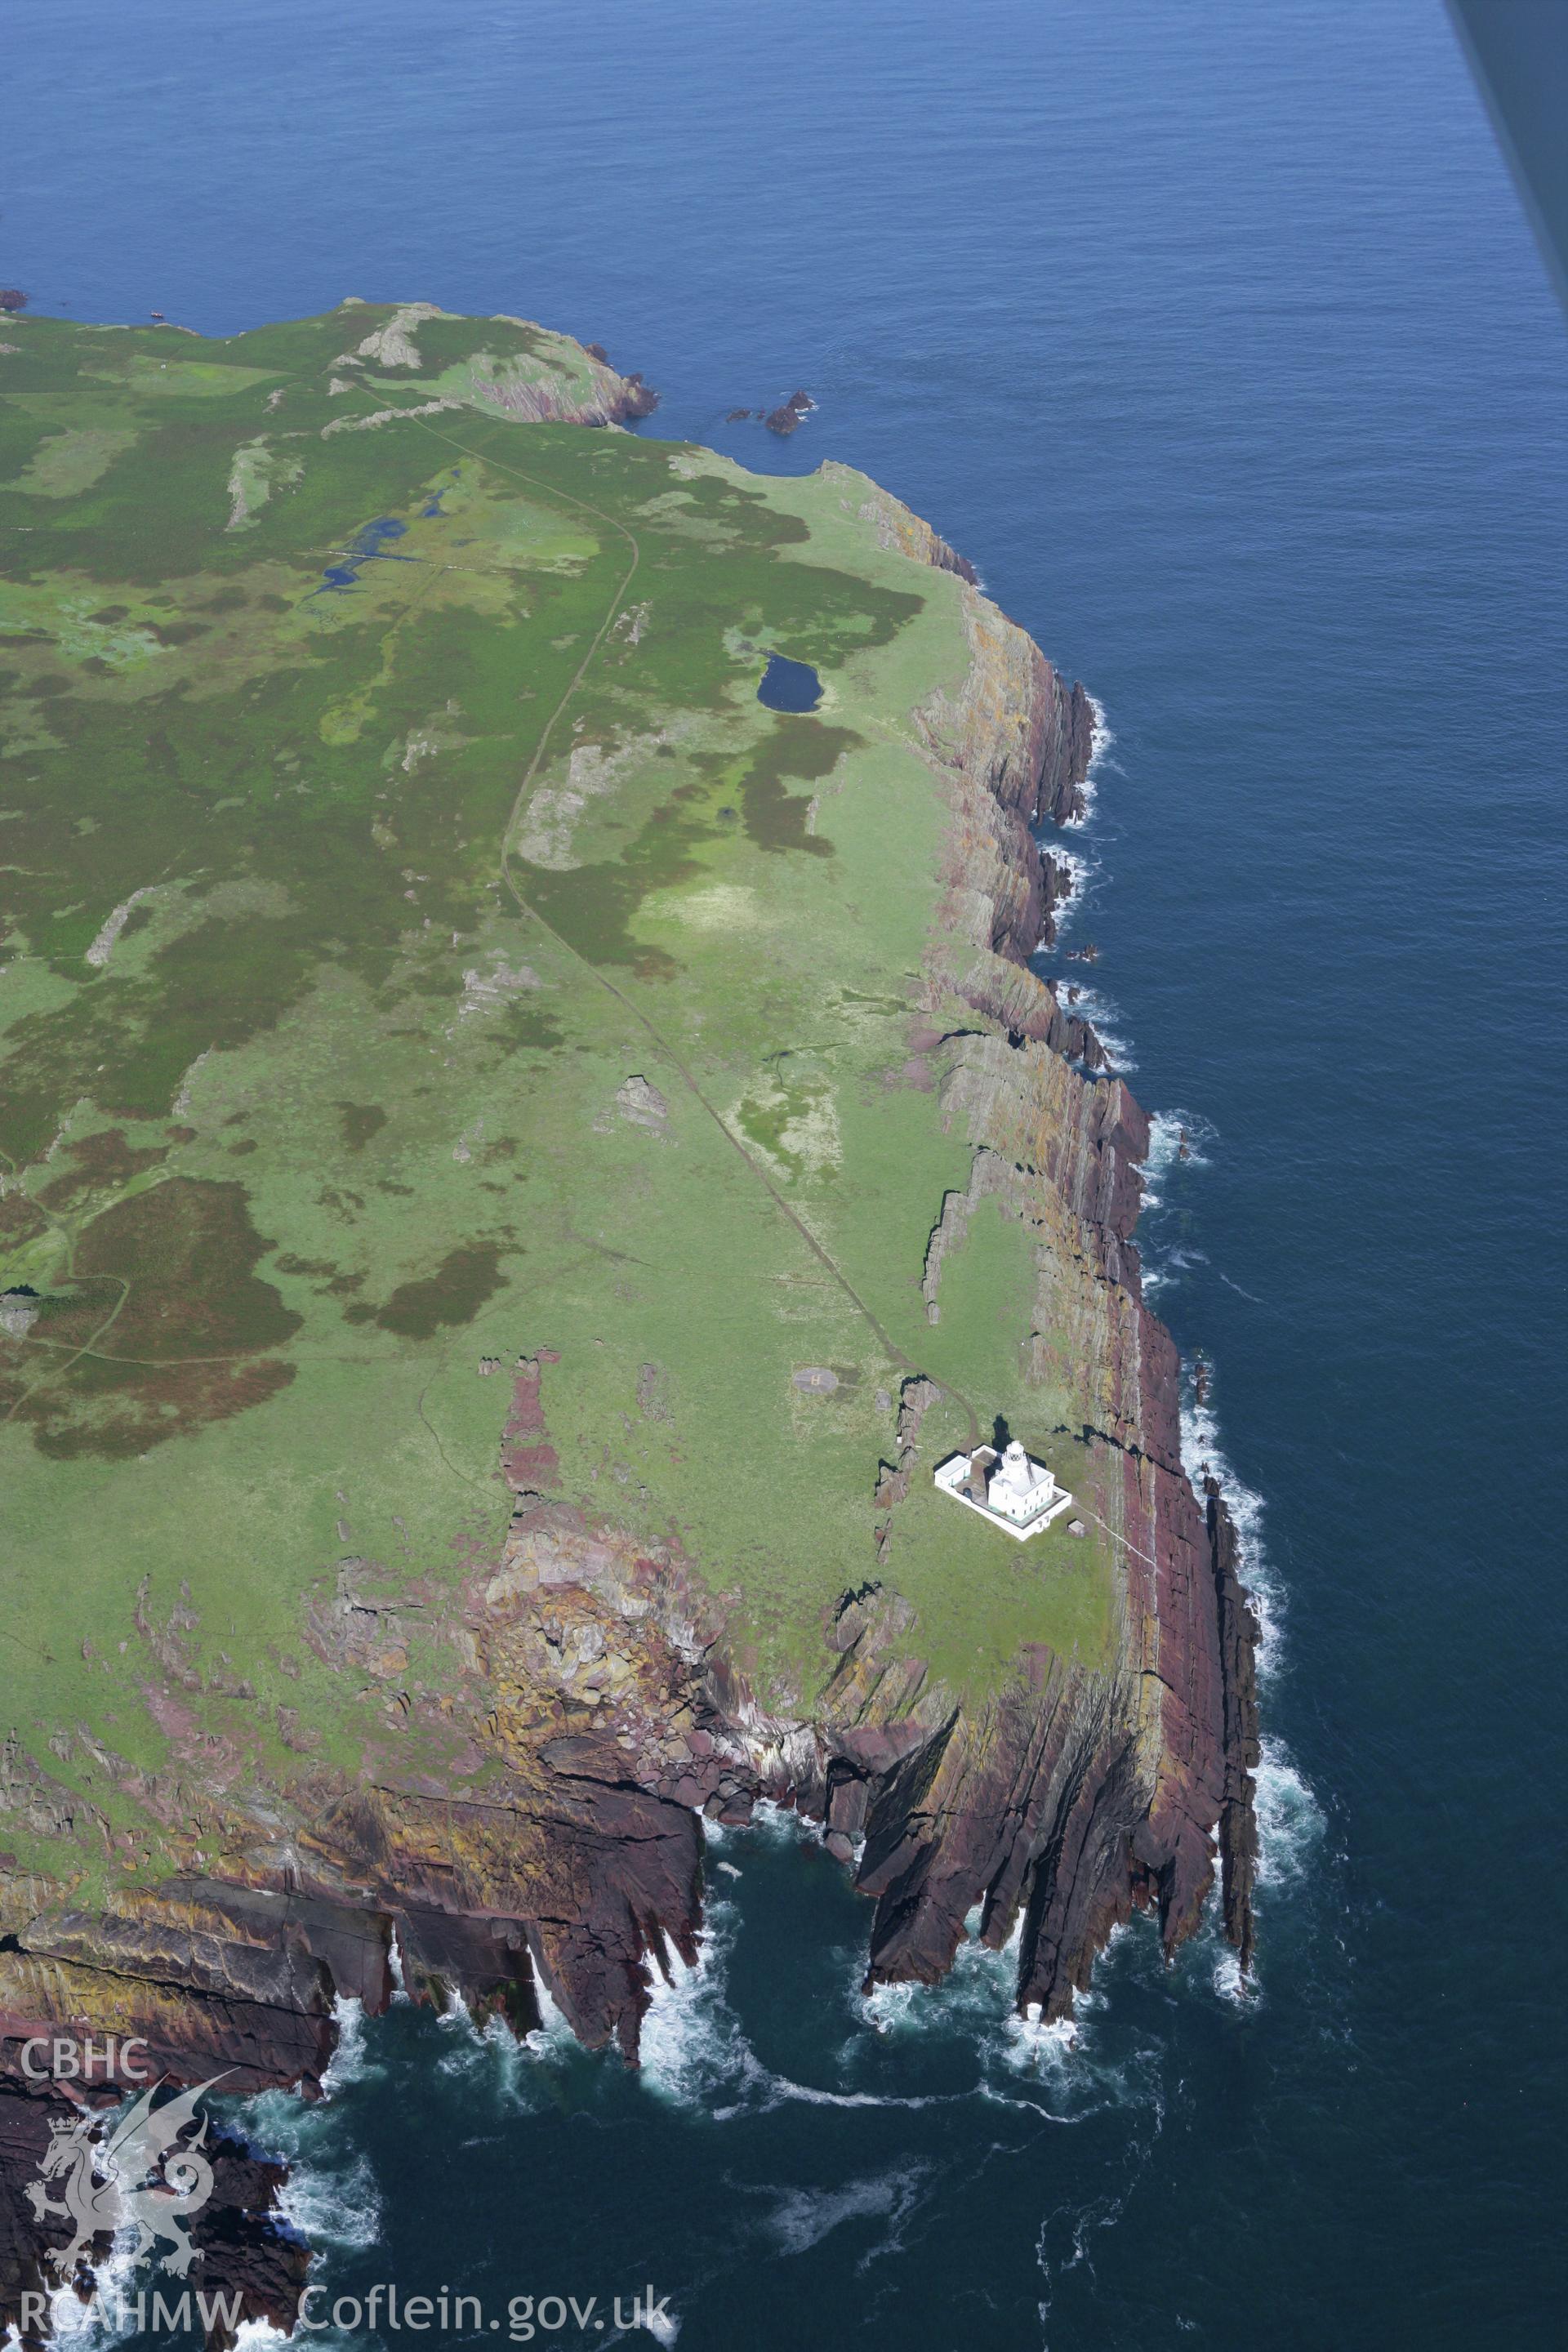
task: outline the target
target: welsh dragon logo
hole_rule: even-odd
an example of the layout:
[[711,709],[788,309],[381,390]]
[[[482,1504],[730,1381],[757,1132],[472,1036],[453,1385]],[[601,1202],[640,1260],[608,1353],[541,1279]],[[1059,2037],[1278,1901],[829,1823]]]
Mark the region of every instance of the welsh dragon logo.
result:
[[[196,2119],[196,2102],[221,2076],[194,2087],[154,2110],[153,2085],[125,2112],[111,2118],[105,2137],[95,2139],[103,2119],[94,2113],[55,2124],[40,2165],[41,2180],[29,2183],[26,2193],[37,2219],[59,2216],[75,2225],[72,2242],[47,2257],[58,2278],[68,2279],[96,2236],[134,2228],[138,2236],[129,2254],[137,2261],[164,2240],[171,2250],[159,2257],[161,2269],[183,2278],[201,2255],[185,2232],[183,2221],[204,2207],[215,2185],[212,2167],[204,2152],[208,2121],[204,2116],[194,2138],[181,2146],[179,2137]],[[61,2182],[60,2197],[50,2198],[45,2183]]]

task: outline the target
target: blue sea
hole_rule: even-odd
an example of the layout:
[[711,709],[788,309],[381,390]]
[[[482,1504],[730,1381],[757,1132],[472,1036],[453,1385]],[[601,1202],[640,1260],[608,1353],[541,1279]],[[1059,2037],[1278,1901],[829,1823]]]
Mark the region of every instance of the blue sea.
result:
[[[1160,1310],[1215,1370],[1190,1442],[1232,1482],[1266,1618],[1259,1990],[1245,1999],[1212,1929],[1165,1971],[1142,1927],[1117,1936],[1070,2042],[1014,2022],[1005,1967],[972,1953],[939,1992],[858,1998],[867,1912],[835,1866],[786,1821],[725,1839],[703,1966],[657,2002],[640,2079],[548,2032],[523,2051],[405,2006],[352,2033],[326,2105],[263,2101],[255,2126],[297,2155],[294,2210],[317,2234],[332,2297],[383,2281],[486,2299],[449,2340],[507,2340],[509,2303],[546,2303],[537,2342],[616,2341],[610,2299],[655,2289],[652,2337],[691,2352],[844,2348],[1344,2352],[1544,2345],[1561,2322],[1563,1991],[1564,1244],[1568,334],[1438,0],[798,0],[786,11],[690,0],[10,0],[0,271],[47,311],[230,330],[363,296],[526,314],[597,340],[663,392],[650,426],[787,473],[834,457],[866,467],[973,558],[991,592],[1102,705],[1105,732],[1064,950],[1096,943],[1099,961],[1065,967],[1160,1126],[1143,1243]],[[801,387],[819,404],[790,442],[723,418]],[[316,2341],[405,2343],[385,2326]]]

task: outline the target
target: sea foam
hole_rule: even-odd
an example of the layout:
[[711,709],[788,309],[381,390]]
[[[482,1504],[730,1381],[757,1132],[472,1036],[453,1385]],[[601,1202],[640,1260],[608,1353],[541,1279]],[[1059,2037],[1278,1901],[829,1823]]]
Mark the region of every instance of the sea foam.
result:
[[1194,1368],[1186,1369],[1181,1420],[1182,1464],[1200,1498],[1208,1475],[1217,1480],[1237,1536],[1239,1574],[1251,1594],[1260,1624],[1257,1660],[1260,1679],[1273,1673],[1280,1661],[1285,1604],[1263,1540],[1264,1505],[1262,1496],[1238,1478],[1222,1450],[1214,1404],[1214,1371],[1210,1367],[1206,1397],[1198,1398]]
[[[1124,1018],[1118,1007],[1101,992],[1079,981],[1063,985],[1058,982],[1058,999],[1065,1013],[1089,1022],[1103,1048],[1112,1075],[1126,1076],[1137,1067],[1132,1050],[1118,1026]],[[1071,999],[1071,989],[1077,988],[1076,1000]]]
[[642,2025],[640,2049],[643,2081],[656,2095],[677,2105],[702,2107],[721,2120],[752,2103],[764,2074],[726,1998],[725,1966],[739,1919],[733,1902],[711,1891],[695,1962],[688,1965],[672,1948],[668,1954],[669,1978],[655,1969],[652,1994]]
[[365,2021],[363,2002],[358,1997],[336,1995],[333,2001],[333,2018],[338,2032],[333,2053],[321,2077],[322,2095],[328,2100],[372,2072],[365,2042]]
[[1091,694],[1089,698],[1091,714],[1090,752],[1087,773],[1081,787],[1084,806],[1081,814],[1068,820],[1069,825],[1076,827],[1084,824],[1092,812],[1098,783],[1097,771],[1117,738],[1109,723],[1104,705]]
[[[1182,1415],[1183,1465],[1201,1496],[1205,1475],[1216,1477],[1237,1535],[1238,1572],[1251,1595],[1258,1622],[1257,1664],[1260,1685],[1278,1673],[1283,1654],[1286,1616],[1284,1596],[1263,1538],[1265,1510],[1262,1497],[1236,1475],[1221,1447],[1214,1406],[1212,1369],[1205,1399],[1198,1400],[1194,1374],[1189,1370]],[[1276,1735],[1263,1738],[1261,1759],[1255,1776],[1258,1861],[1255,1889],[1259,1915],[1266,1913],[1271,1896],[1297,1884],[1304,1875],[1324,1829],[1324,1816],[1313,1791]],[[1229,1998],[1250,1993],[1228,1958],[1216,1961],[1215,1988]]]
[[1163,1205],[1167,1183],[1174,1171],[1185,1168],[1203,1170],[1212,1165],[1211,1154],[1219,1139],[1216,1128],[1202,1116],[1179,1108],[1154,1113],[1150,1119],[1150,1147],[1142,1166],[1143,1182],[1142,1213],[1146,1216]]
[[128,2341],[135,2332],[135,2299],[140,2281],[132,2251],[137,2242],[137,2230],[130,2226],[117,2233],[108,2257],[92,2267],[92,2297],[84,2305],[68,2284],[56,2289],[49,2295],[49,2336],[62,2352],[109,2352],[109,2347]]
[[893,2225],[891,2244],[885,2241],[872,2253],[896,2251],[897,2227],[912,2208],[930,2176],[930,2167],[914,2163],[885,2174],[862,2177],[829,2189],[786,2188],[772,2191],[776,2202],[763,2227],[783,2253],[803,2253],[822,2242],[831,2231],[852,2221],[888,2219]]
[[1261,1741],[1261,1760],[1256,1773],[1256,1809],[1259,1843],[1258,1889],[1265,1897],[1272,1891],[1289,1886],[1304,1875],[1326,1829],[1323,1812],[1310,1788],[1279,1740],[1268,1736]]

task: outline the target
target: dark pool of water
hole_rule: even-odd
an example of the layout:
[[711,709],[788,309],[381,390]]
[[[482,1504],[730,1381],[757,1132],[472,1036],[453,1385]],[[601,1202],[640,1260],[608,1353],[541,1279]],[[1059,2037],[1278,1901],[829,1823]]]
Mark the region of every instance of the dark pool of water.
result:
[[821,701],[822,690],[819,676],[812,666],[776,654],[770,656],[756,698],[768,708],[780,711],[800,713],[815,710]]

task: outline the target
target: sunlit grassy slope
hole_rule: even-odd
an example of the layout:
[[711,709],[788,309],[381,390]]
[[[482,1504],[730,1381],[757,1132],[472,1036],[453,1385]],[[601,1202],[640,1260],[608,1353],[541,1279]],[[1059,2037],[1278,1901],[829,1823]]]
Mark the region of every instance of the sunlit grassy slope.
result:
[[[912,714],[967,667],[957,582],[883,548],[844,474],[760,480],[703,452],[570,424],[520,423],[497,391],[587,381],[578,347],[510,321],[437,319],[357,358],[394,314],[363,306],[220,342],[27,320],[0,356],[0,517],[11,551],[0,597],[0,855],[10,929],[0,991],[0,1286],[26,1286],[4,1347],[6,1714],[34,1740],[58,1721],[106,1725],[117,1753],[153,1768],[163,1740],[124,1647],[142,1579],[163,1613],[187,1585],[205,1681],[188,1707],[222,1729],[226,1675],[310,1720],[329,1756],[352,1760],[347,1697],[300,1642],[301,1602],[352,1552],[396,1578],[452,1576],[499,1543],[512,1500],[498,1467],[515,1357],[546,1351],[547,1491],[679,1546],[731,1609],[736,1643],[766,1687],[808,1698],[823,1670],[823,1612],[875,1570],[873,1493],[905,1375],[922,1369],[1082,1481],[1063,1399],[1025,1390],[1034,1245],[988,1203],[944,1266],[935,1327],[919,1288],[928,1234],[970,1155],[910,1058],[910,996],[935,922],[944,801]],[[912,1647],[957,1688],[990,1686],[1026,1640],[1099,1657],[1110,1636],[1110,1570],[1097,1540],[1008,1541],[931,1492],[928,1466],[968,1433],[964,1410],[942,1400],[882,1573],[916,1608]],[[773,714],[755,697],[769,648],[816,665],[826,693],[812,715]],[[807,1366],[835,1371],[827,1394],[795,1382]]]

